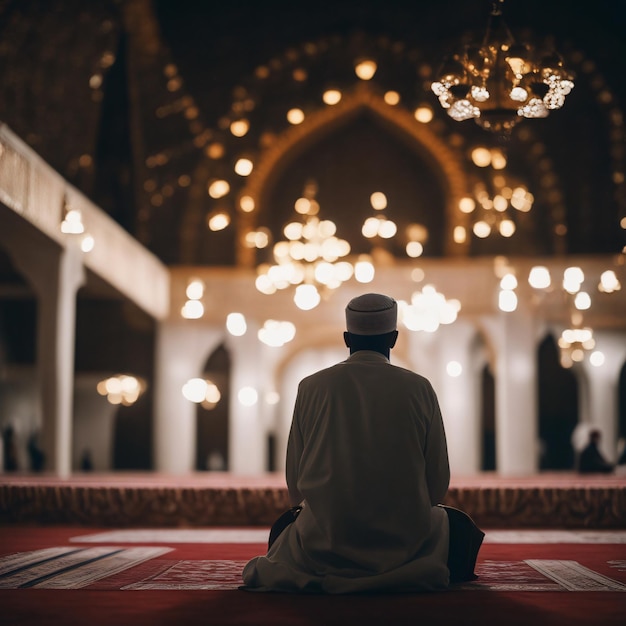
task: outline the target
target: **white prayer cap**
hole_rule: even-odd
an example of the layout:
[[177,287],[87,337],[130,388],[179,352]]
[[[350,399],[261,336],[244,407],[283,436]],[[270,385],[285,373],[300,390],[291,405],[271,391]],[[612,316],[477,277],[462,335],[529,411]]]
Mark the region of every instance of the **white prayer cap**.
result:
[[392,298],[383,294],[367,293],[350,300],[346,308],[346,326],[349,333],[360,335],[376,335],[388,333],[397,330],[397,302]]

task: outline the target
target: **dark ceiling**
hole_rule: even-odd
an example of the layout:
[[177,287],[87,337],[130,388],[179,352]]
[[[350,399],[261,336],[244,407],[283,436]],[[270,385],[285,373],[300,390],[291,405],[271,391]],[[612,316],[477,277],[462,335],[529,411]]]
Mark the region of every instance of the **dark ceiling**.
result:
[[[87,3],[80,0],[0,0],[0,119],[166,263],[235,264],[234,225],[219,233],[208,232],[203,218],[217,207],[206,194],[206,181],[222,167],[206,155],[208,145],[224,135],[223,126],[247,97],[255,102],[250,115],[255,130],[246,140],[261,145],[267,135],[280,133],[285,108],[297,102],[313,106],[325,84],[355,82],[351,67],[356,54],[386,51],[387,57],[376,78],[380,87],[400,90],[405,106],[427,101],[435,109],[434,131],[460,155],[478,143],[496,141],[470,121],[458,123],[447,118],[426,86],[445,54],[456,49],[462,40],[481,39],[492,3],[485,0],[444,0],[437,2],[350,0],[303,2],[283,1],[105,0]],[[535,191],[536,203],[527,232],[504,242],[474,244],[470,254],[618,253],[625,242],[618,220],[626,214],[623,113],[626,100],[626,1],[616,0],[589,2],[513,0],[504,4],[505,19],[518,40],[554,44],[576,75],[576,86],[562,110],[554,112],[547,119],[522,121],[507,144],[510,167]],[[413,153],[381,128],[360,119],[298,156],[275,182],[265,223],[277,234],[302,183],[312,175],[320,182],[320,203],[334,213],[348,235],[363,220],[357,214],[364,181],[385,186],[397,207],[411,206],[433,234],[424,254],[441,256],[442,207],[446,189],[422,154]],[[286,78],[288,69],[304,66],[308,79],[300,86]],[[260,66],[271,68],[270,79],[262,82],[255,73]],[[563,224],[561,242],[556,244],[552,232]]]

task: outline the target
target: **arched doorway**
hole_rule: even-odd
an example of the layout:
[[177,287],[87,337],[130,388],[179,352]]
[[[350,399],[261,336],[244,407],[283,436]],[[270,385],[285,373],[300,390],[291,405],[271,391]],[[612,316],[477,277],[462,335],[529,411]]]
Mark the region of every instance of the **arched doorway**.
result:
[[417,149],[417,144],[404,137],[368,109],[364,108],[355,115],[348,118],[330,133],[309,144],[306,149],[288,162],[268,192],[267,213],[259,217],[271,226],[274,238],[281,239],[282,226],[298,216],[294,211],[294,203],[302,194],[305,185],[310,178],[317,182],[318,192],[316,198],[320,205],[319,219],[332,219],[337,225],[337,235],[351,242],[352,252],[356,254],[369,253],[374,243],[360,233],[365,219],[375,214],[370,204],[370,197],[373,192],[383,192],[388,200],[383,215],[398,225],[398,235],[391,240],[377,240],[374,244],[385,248],[388,253],[400,257],[405,256],[406,231],[410,224],[421,224],[427,229],[428,238],[424,245],[426,256],[443,256],[445,247],[446,191],[437,166]]
[[574,468],[575,454],[572,444],[572,434],[578,423],[578,383],[572,371],[561,367],[558,348],[553,336],[549,335],[540,344],[538,350],[539,404],[539,436],[541,441],[540,460],[540,470],[564,470]]
[[495,471],[496,466],[495,425],[495,380],[490,365],[486,364],[482,370],[481,380],[482,394],[482,460],[481,469],[484,471]]
[[231,358],[229,352],[222,343],[213,352],[207,360],[201,376],[214,384],[219,391],[219,400],[215,403],[207,401],[197,404],[197,410],[196,429],[197,433],[196,442],[196,469],[202,471],[224,471],[228,469],[228,430]]
[[626,461],[626,364],[625,362],[620,371],[618,387],[618,443],[620,447],[618,450],[620,456],[619,459]]

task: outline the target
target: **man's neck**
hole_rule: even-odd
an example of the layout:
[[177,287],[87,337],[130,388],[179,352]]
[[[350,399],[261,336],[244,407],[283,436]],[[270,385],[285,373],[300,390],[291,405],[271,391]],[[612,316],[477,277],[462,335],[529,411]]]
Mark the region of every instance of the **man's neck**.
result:
[[390,350],[389,348],[385,350],[381,349],[368,348],[366,349],[352,349],[351,347],[350,352],[351,355],[361,351],[368,351],[375,352],[381,354],[387,358],[387,360],[390,360]]

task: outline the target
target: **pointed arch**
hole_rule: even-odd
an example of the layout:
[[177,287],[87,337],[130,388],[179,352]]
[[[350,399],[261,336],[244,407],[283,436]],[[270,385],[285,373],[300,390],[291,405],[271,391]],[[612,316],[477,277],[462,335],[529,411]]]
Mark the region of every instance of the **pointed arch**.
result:
[[[346,93],[339,104],[311,112],[302,124],[289,128],[275,138],[272,144],[262,152],[253,173],[248,177],[247,183],[241,192],[241,196],[251,196],[255,202],[255,213],[240,213],[237,222],[237,238],[240,243],[247,232],[255,227],[256,216],[262,214],[266,207],[269,190],[273,183],[294,157],[308,149],[311,145],[347,123],[366,110],[373,114],[388,130],[409,142],[416,151],[433,160],[440,173],[446,195],[446,216],[445,251],[448,256],[467,254],[467,245],[454,243],[452,226],[459,223],[464,214],[458,212],[458,203],[467,188],[466,174],[459,155],[427,126],[416,121],[412,114],[406,109],[388,105],[378,93],[365,84],[359,84],[353,91]],[[239,244],[237,261],[240,266],[254,266],[254,251]]]

